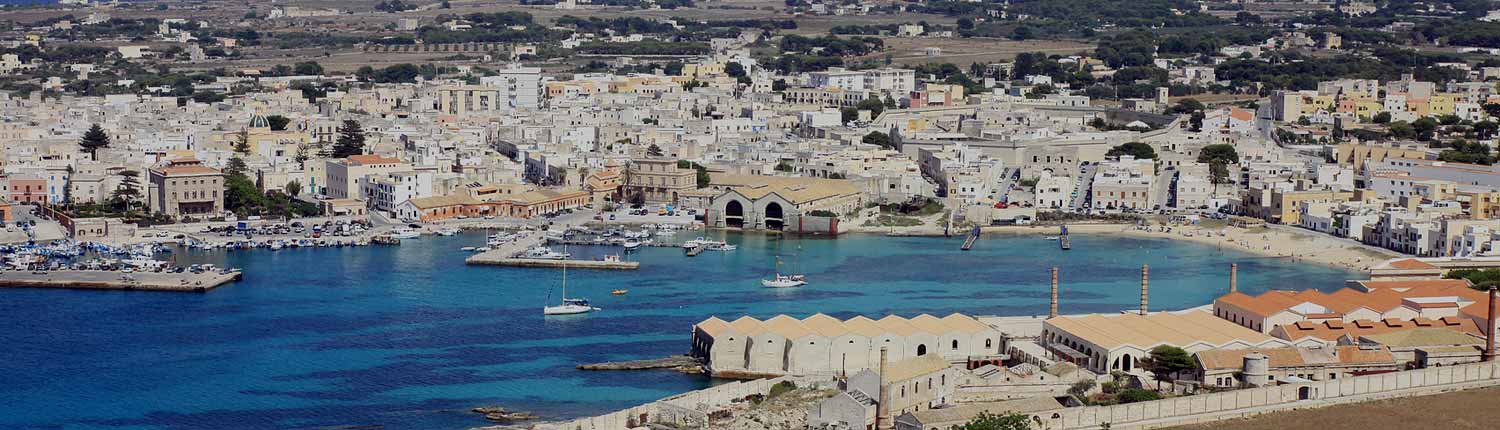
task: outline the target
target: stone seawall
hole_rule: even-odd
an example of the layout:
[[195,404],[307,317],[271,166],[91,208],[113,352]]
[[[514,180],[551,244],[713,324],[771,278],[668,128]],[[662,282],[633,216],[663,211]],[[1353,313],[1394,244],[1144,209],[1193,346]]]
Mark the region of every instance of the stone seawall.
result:
[[1068,408],[1031,414],[1042,423],[1039,427],[1057,430],[1081,429],[1100,429],[1105,423],[1112,429],[1150,429],[1218,421],[1272,412],[1392,398],[1435,394],[1464,389],[1500,385],[1500,363],[1477,363],[1471,364],[1345,378],[1341,379],[1237,390],[1122,405]]
[[629,430],[632,424],[638,426],[661,419],[677,422],[693,419],[688,416],[714,411],[716,406],[729,405],[731,401],[753,395],[764,395],[769,393],[771,387],[780,382],[787,381],[793,382],[801,386],[826,381],[826,378],[813,378],[785,376],[776,378],[732,382],[669,397],[650,403],[604,415],[579,419],[561,424],[543,424],[536,426],[540,430]]

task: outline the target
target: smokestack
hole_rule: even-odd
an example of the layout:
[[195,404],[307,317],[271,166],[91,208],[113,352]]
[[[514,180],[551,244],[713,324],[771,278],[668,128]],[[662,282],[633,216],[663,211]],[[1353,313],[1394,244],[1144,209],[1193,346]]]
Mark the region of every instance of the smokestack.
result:
[[1143,316],[1148,314],[1148,310],[1149,266],[1147,265],[1143,265],[1141,271],[1141,289],[1139,314]]
[[887,368],[887,348],[883,347],[880,350],[879,373],[878,377],[879,381],[879,389],[875,427],[875,430],[881,430],[883,424],[887,419],[890,397],[889,389],[885,379]]
[[1494,361],[1496,354],[1496,334],[1497,311],[1500,311],[1500,301],[1497,301],[1497,288],[1493,286],[1489,288],[1489,312],[1487,320],[1486,335],[1486,344],[1484,353],[1482,355],[1484,361],[1489,362]]
[[1229,279],[1229,292],[1233,293],[1237,291],[1237,263],[1231,263]]
[[1059,269],[1055,266],[1051,268],[1051,281],[1049,318],[1054,318],[1058,316],[1059,299],[1058,298],[1058,279]]

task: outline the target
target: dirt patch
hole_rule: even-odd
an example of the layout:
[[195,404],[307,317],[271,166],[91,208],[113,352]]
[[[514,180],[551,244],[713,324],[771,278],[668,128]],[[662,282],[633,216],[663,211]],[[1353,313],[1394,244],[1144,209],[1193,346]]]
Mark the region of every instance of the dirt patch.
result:
[[1377,401],[1315,409],[1273,413],[1251,418],[1172,428],[1170,430],[1363,430],[1391,428],[1395,426],[1444,430],[1493,429],[1496,416],[1494,410],[1500,403],[1500,387],[1492,387],[1436,395]]

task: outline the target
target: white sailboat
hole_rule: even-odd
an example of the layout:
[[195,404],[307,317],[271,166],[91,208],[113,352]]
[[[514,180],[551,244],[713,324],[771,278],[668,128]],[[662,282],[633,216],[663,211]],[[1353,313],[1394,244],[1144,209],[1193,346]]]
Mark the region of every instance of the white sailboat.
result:
[[562,266],[562,291],[560,304],[556,306],[544,306],[544,316],[582,314],[600,310],[600,309],[591,305],[587,299],[578,298],[568,299],[566,290],[567,282],[566,261]]
[[778,239],[778,252],[775,259],[776,271],[775,276],[769,279],[762,279],[761,282],[764,287],[771,288],[789,288],[802,286],[807,284],[805,277],[801,275],[786,275],[781,273],[782,260],[779,252],[780,242]]

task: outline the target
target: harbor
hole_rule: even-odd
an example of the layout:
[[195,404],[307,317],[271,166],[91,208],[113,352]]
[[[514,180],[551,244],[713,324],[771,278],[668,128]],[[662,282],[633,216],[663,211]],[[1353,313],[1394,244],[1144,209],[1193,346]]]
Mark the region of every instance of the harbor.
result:
[[239,271],[216,271],[196,273],[190,272],[132,272],[89,270],[59,270],[55,271],[0,271],[0,288],[54,288],[100,290],[185,292],[203,293],[242,279],[243,273]]

